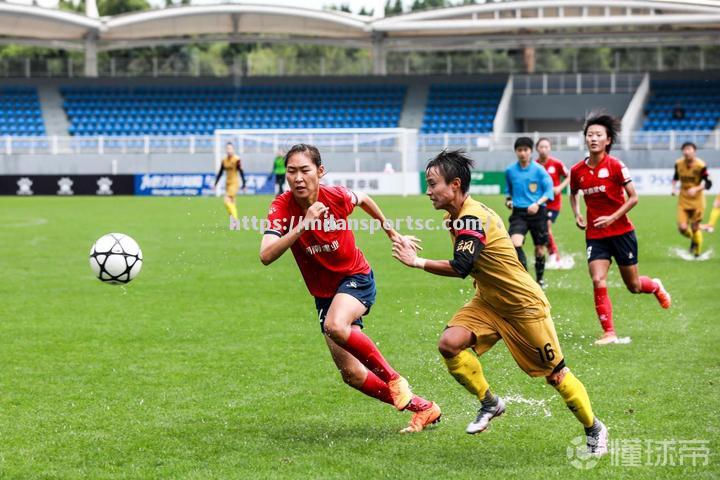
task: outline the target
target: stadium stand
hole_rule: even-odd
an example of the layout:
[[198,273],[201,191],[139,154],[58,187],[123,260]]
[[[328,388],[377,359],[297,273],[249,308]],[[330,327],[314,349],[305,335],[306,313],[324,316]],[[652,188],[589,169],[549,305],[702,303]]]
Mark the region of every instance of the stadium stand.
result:
[[720,118],[720,81],[706,81],[661,80],[652,82],[651,89],[652,93],[646,108],[647,118],[643,126],[644,131],[664,131],[668,130],[687,131],[705,131],[714,129]]
[[62,87],[61,92],[65,98],[64,107],[71,123],[70,134],[80,136],[104,135],[121,136],[152,135],[210,135],[216,129],[353,128],[389,128],[398,126],[406,90],[405,86],[328,86],[216,87],[141,87],[129,88],[107,87],[86,88],[82,87]]
[[45,128],[42,115],[42,112],[36,89],[33,87],[4,87],[0,89],[0,135],[23,136],[41,136],[45,135]]
[[423,133],[480,133],[491,132],[493,128],[493,122],[503,90],[504,85],[431,85],[430,91],[421,129]]

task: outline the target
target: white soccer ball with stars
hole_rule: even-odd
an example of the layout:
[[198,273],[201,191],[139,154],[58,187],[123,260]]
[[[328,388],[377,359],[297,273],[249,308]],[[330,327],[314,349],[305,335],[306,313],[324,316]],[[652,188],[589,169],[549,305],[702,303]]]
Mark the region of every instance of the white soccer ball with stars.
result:
[[121,233],[110,233],[99,238],[91,248],[89,260],[91,269],[98,279],[108,284],[126,284],[136,277],[141,270],[143,262],[142,252],[136,241],[129,236]]

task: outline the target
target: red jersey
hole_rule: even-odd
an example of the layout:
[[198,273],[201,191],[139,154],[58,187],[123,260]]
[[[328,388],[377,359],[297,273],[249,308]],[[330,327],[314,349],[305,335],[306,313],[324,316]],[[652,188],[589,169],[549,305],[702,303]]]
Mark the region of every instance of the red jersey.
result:
[[587,222],[586,239],[596,239],[620,235],[631,231],[635,229],[626,214],[607,227],[599,228],[593,226],[594,222],[598,217],[611,215],[623,205],[626,199],[624,186],[632,181],[627,167],[618,159],[606,154],[597,166],[591,168],[587,163],[587,158],[574,165],[571,170],[570,183],[571,193],[575,194],[579,191],[583,192],[586,208],[586,218]]
[[[553,157],[549,157],[544,164],[537,160],[546,170],[553,182],[553,186],[556,187],[561,183],[563,179],[570,176],[570,172],[561,161]],[[553,200],[547,202],[546,204],[548,209],[558,211],[561,209],[562,199],[562,193],[558,193]]]
[[[357,202],[357,197],[353,192],[341,186],[331,187],[320,185],[317,200],[329,208],[328,219],[321,219],[321,228],[315,228],[304,231],[300,238],[290,247],[308,289],[313,296],[323,298],[333,297],[343,278],[355,274],[369,274],[370,266],[361,251],[356,245],[354,235],[348,227],[348,217],[352,212]],[[305,215],[302,208],[295,200],[290,190],[276,198],[271,204],[267,220],[270,226],[264,232],[282,236],[301,222]]]

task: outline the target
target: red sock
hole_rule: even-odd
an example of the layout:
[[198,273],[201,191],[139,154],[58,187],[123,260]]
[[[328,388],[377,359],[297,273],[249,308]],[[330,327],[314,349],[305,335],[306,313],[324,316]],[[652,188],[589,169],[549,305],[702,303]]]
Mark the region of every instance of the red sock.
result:
[[612,304],[607,292],[607,287],[603,288],[594,288],[594,295],[595,307],[598,318],[605,333],[614,333],[614,327],[612,315]]
[[425,399],[416,395],[414,395],[411,401],[407,406],[406,409],[412,412],[418,412],[426,410],[432,406],[432,402]]
[[558,249],[554,239],[554,237],[552,233],[548,233],[548,244],[549,254],[552,255],[557,253]]
[[658,284],[647,276],[640,276],[639,279],[640,281],[641,293],[655,293],[659,288]]
[[393,405],[393,402],[388,385],[384,382],[372,372],[368,371],[366,379],[362,386],[358,388],[362,393],[386,403]]
[[389,365],[375,345],[372,340],[359,330],[352,329],[350,334],[346,342],[342,347],[360,361],[381,379],[386,383],[397,378],[400,375]]

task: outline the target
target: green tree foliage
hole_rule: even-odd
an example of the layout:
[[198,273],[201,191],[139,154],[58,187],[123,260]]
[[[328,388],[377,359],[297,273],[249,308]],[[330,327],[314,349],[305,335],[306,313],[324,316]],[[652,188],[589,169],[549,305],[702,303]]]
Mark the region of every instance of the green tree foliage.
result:
[[387,16],[394,15],[403,14],[403,6],[401,0],[395,0],[393,4],[391,0],[387,0],[385,6],[385,13]]

